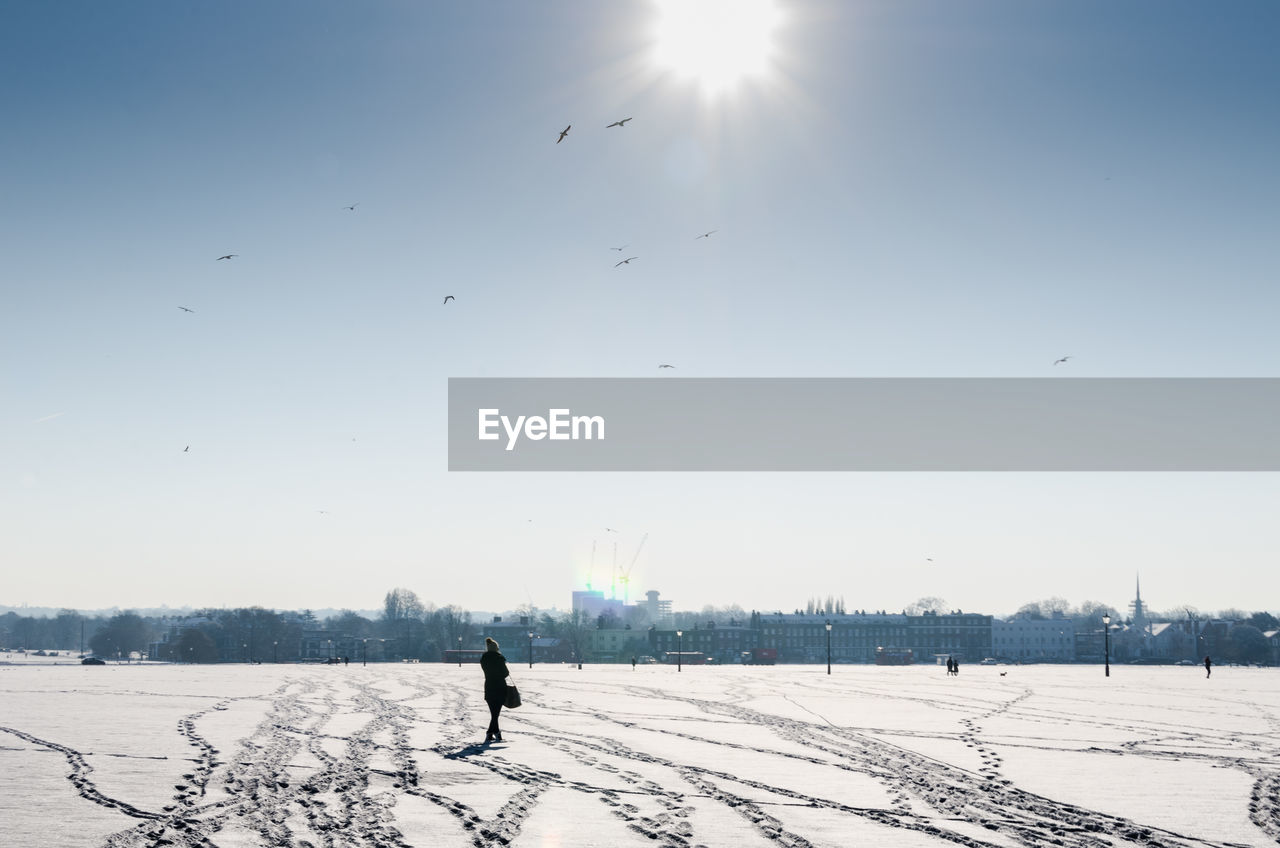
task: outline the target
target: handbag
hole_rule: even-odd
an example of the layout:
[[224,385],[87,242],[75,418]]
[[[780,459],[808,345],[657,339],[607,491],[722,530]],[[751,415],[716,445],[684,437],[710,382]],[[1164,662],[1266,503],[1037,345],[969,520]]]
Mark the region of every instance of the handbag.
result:
[[522,700],[517,688],[514,684],[508,684],[505,695],[504,706],[509,709],[513,709],[521,706]]

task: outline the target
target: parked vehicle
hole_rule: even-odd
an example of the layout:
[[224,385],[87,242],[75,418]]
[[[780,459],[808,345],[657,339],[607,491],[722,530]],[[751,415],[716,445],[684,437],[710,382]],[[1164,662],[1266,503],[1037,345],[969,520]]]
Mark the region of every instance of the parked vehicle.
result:
[[93,665],[98,666],[107,665],[106,661],[101,658],[93,656],[82,658],[81,665]]
[[880,646],[876,648],[875,657],[875,665],[909,665],[913,663],[913,650],[906,648],[900,648]]

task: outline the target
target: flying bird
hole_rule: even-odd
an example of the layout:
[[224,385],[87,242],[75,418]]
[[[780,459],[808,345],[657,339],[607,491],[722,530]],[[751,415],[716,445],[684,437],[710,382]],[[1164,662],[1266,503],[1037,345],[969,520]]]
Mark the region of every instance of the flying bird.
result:
[[701,239],[703,238],[707,238],[714,233],[718,232],[718,230],[714,230],[707,232],[695,237],[695,240]]
[[627,259],[621,261],[615,264],[615,268],[616,268],[624,264],[628,264],[635,259],[638,259],[638,257],[634,256]]
[[559,137],[556,143],[558,144],[566,137],[571,127],[569,124],[564,130],[560,132]]
[[176,307],[185,312],[192,313],[194,312],[194,310],[183,306]]
[[343,209],[349,211],[354,211],[359,204],[357,203],[348,206],[344,206]]
[[451,296],[446,296],[442,304],[443,305],[447,304],[447,303],[452,300],[456,300],[454,296],[450,295]]
[[184,446],[184,452],[189,452],[189,446],[188,444],[185,448]]
[[1054,360],[1053,365],[1055,366],[1059,364],[1067,362],[1072,356],[1065,356],[1055,361]]
[[623,246],[619,247],[611,247],[608,249],[616,251],[622,251],[625,247],[629,246],[624,244]]
[[605,531],[608,532],[617,533],[618,531],[612,528],[605,527]]
[[674,365],[666,364],[660,364],[658,369],[674,369],[675,367]]
[[229,254],[218,257],[217,261],[226,260],[240,256],[236,254]]
[[606,126],[606,128],[619,127],[624,127],[626,123],[633,119],[630,117],[617,121]]

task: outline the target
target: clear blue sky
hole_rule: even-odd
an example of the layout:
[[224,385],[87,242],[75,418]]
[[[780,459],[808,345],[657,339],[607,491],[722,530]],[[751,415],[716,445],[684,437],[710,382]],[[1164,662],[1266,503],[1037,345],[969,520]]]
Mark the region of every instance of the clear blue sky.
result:
[[[661,9],[649,2],[308,3],[8,3],[0,11],[0,148],[4,257],[0,326],[0,544],[4,602],[76,606],[202,604],[373,608],[393,585],[475,609],[566,605],[599,541],[594,585],[606,584],[616,526],[624,564],[647,531],[631,594],[656,587],[681,610],[709,603],[791,609],[813,595],[842,594],[850,607],[897,608],[925,594],[964,609],[1003,612],[1047,595],[1125,603],[1138,570],[1152,607],[1280,607],[1277,475],[448,474],[444,426],[449,376],[654,376],[665,361],[681,376],[1064,376],[1049,363],[1071,354],[1069,376],[1277,376],[1280,89],[1280,6],[1270,2],[779,2],[768,68],[717,90],[654,57]],[[639,260],[615,270],[619,244]]]

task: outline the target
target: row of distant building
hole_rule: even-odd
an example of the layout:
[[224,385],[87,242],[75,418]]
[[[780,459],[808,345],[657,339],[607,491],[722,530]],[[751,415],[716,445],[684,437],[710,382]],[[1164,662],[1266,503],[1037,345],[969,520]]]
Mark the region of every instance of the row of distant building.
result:
[[[510,660],[537,662],[630,662],[633,658],[652,657],[659,661],[734,663],[790,663],[893,664],[941,662],[948,657],[967,664],[986,660],[1025,663],[1116,662],[1200,662],[1206,655],[1224,660],[1230,653],[1232,629],[1244,622],[1191,618],[1166,623],[1149,620],[1138,590],[1127,619],[1103,627],[1097,619],[1074,619],[1065,615],[996,617],[978,613],[929,611],[918,614],[858,611],[832,614],[752,612],[744,621],[707,621],[677,630],[672,624],[671,602],[651,590],[642,605],[652,625],[642,630],[620,623],[627,618],[625,605],[598,592],[573,592],[573,607],[589,625],[573,637],[537,633],[537,624],[526,617],[497,617],[472,627],[457,644],[440,646],[444,662],[475,660],[487,637],[497,640]],[[353,662],[387,662],[414,658],[415,652],[408,640],[361,638],[348,633],[306,627],[290,643],[232,640],[218,648],[220,661],[321,661],[346,658]],[[173,650],[183,629],[201,622],[187,620],[173,626],[149,651],[151,658],[182,660]],[[1280,665],[1280,631],[1265,632],[1271,664]]]
[[[794,613],[751,613],[747,620],[725,624],[709,621],[684,629],[653,626],[641,631],[624,626],[588,628],[577,640],[540,634],[526,617],[504,620],[500,616],[477,627],[471,637],[458,645],[462,655],[446,650],[443,661],[474,660],[487,636],[499,642],[510,661],[555,662],[628,662],[634,657],[652,656],[662,663],[682,654],[686,662],[743,663],[792,663],[897,664],[942,662],[947,656],[968,664],[991,658],[999,662],[1034,663],[1102,662],[1109,655],[1111,662],[1199,662],[1205,655],[1226,658],[1232,631],[1238,622],[1226,620],[1194,620],[1155,623],[1113,622],[1107,629],[1059,615],[1044,619],[1017,617],[1002,619],[987,614],[956,612],[911,614],[880,612],[857,612],[833,615]],[[299,658],[313,660],[345,656],[355,661],[396,661],[402,651],[396,640],[361,640],[339,632],[304,631]],[[1265,634],[1272,664],[1280,665],[1280,630]]]
[[[649,633],[650,646],[658,653],[696,653],[716,662],[753,661],[756,656],[776,657],[776,662],[801,663],[825,662],[866,663],[935,662],[947,657],[970,662],[992,659],[1007,662],[1102,662],[1109,656],[1117,662],[1173,662],[1227,656],[1234,620],[1192,618],[1169,622],[1150,621],[1138,584],[1125,621],[1113,621],[1105,628],[1095,619],[1077,620],[1057,612],[1048,617],[1015,616],[1004,618],[964,612],[888,613],[814,614],[752,613],[748,621],[726,625],[709,622],[681,632],[671,627],[671,602],[660,600],[660,592],[650,591],[641,605],[656,625]],[[576,591],[572,597],[573,609],[603,620],[625,617],[623,603],[598,591]],[[623,641],[614,633],[600,629],[590,641],[596,655],[611,660],[612,647]],[[1269,644],[1271,664],[1280,664],[1280,630],[1263,633]]]
[[[956,611],[945,613],[928,612],[918,615],[862,612],[842,615],[752,614],[750,622],[727,626],[709,622],[690,630],[650,630],[650,641],[657,652],[697,653],[716,663],[759,662],[761,656],[780,663],[858,663],[898,664],[943,662],[949,657],[961,662],[1068,663],[1105,661],[1161,663],[1199,660],[1208,655],[1223,658],[1228,655],[1232,629],[1239,623],[1226,620],[1192,620],[1136,625],[1132,620],[1104,627],[1058,615],[1045,619],[1018,617],[1002,619],[987,615]],[[1263,634],[1268,639],[1270,664],[1280,664],[1280,630]]]

